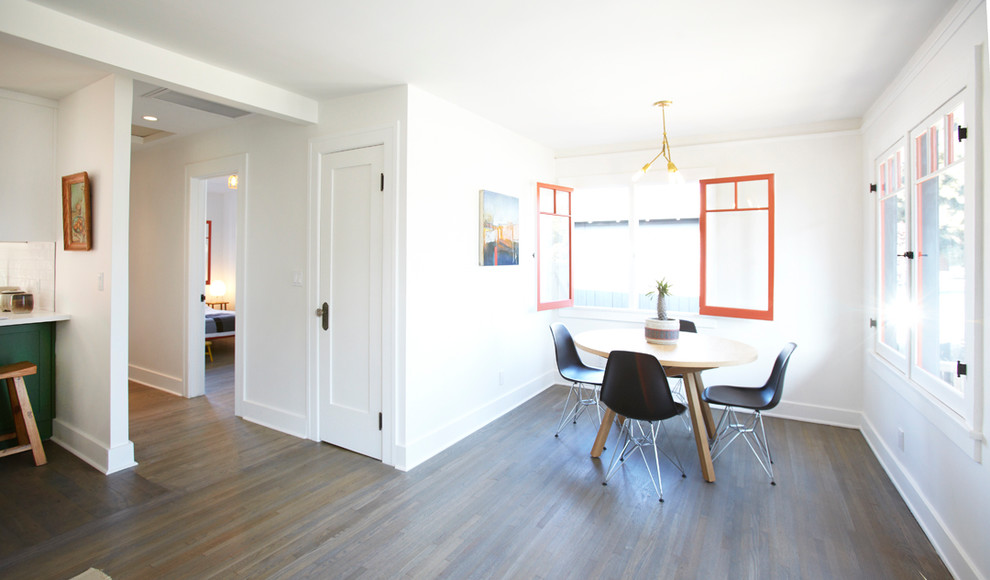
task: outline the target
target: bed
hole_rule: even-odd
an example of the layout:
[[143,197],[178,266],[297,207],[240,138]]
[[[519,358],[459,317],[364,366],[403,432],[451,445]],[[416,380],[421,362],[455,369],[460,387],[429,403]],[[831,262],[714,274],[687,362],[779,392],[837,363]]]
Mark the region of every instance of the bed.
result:
[[206,305],[205,310],[205,339],[209,339],[234,336],[235,322],[235,313],[232,311],[216,310]]

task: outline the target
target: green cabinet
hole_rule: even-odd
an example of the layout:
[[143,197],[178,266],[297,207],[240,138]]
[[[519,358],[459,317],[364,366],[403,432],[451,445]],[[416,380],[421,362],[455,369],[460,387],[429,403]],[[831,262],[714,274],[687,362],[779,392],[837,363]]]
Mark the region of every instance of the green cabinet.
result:
[[[55,322],[38,322],[27,324],[0,326],[0,365],[26,361],[36,364],[38,368],[37,374],[25,377],[25,383],[42,440],[52,436],[52,424],[55,412],[54,391],[54,356]],[[0,434],[14,432],[14,426],[7,388],[5,384],[0,390]],[[0,442],[0,448],[15,445],[17,440]]]

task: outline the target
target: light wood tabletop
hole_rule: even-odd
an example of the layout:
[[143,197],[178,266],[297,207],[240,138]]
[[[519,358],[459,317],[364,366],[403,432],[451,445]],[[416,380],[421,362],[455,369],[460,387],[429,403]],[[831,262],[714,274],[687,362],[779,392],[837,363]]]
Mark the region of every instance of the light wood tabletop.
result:
[[[576,335],[573,340],[578,349],[607,358],[610,352],[620,350],[651,354],[658,359],[668,376],[683,376],[702,473],[706,481],[715,482],[715,475],[708,443],[715,434],[715,425],[709,405],[700,398],[703,387],[700,374],[703,370],[721,367],[745,364],[757,360],[758,354],[755,348],[742,342],[704,334],[681,332],[678,342],[672,345],[659,345],[646,342],[643,328],[625,328],[588,331]],[[608,436],[615,413],[607,407],[591,453],[592,457],[600,457]]]

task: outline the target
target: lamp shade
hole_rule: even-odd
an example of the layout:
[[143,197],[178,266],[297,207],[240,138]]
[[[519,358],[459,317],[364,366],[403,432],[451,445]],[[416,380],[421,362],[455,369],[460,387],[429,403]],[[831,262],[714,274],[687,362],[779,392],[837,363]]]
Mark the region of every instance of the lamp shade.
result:
[[213,280],[209,286],[208,292],[211,296],[216,297],[220,297],[226,294],[226,286],[224,282],[220,280]]

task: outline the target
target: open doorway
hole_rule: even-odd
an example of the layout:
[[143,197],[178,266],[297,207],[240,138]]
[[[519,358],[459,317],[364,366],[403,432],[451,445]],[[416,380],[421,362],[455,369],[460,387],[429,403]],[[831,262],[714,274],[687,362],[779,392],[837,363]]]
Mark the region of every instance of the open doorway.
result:
[[236,283],[237,214],[239,175],[235,174],[213,177],[206,180],[206,232],[205,253],[206,265],[205,288],[205,365],[204,392],[208,395],[221,389],[231,388],[234,383],[236,312],[237,308]]
[[192,397],[208,394],[207,386],[230,385],[232,376],[234,394],[234,413],[239,416],[243,393],[243,354],[245,306],[243,287],[244,272],[244,231],[247,155],[241,155],[187,166],[186,173],[188,188],[188,220],[186,307],[186,343],[185,396]]

